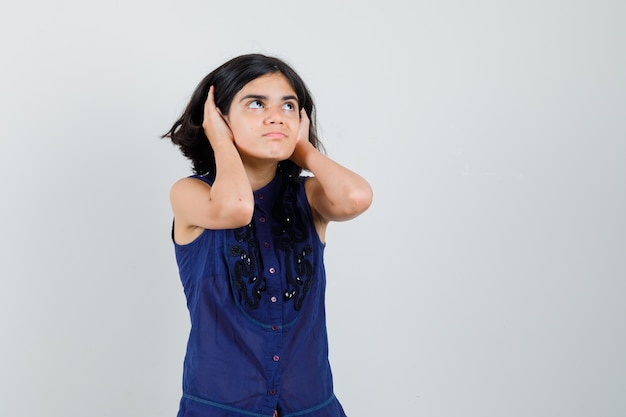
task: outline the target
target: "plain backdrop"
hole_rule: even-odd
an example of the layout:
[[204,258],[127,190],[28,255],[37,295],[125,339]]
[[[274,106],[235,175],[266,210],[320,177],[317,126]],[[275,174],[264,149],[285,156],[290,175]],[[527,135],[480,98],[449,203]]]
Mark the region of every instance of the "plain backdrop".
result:
[[191,173],[190,166],[173,145],[159,138],[179,116],[200,79],[219,64],[241,53],[258,52],[283,58],[301,74],[317,101],[320,133],[330,156],[368,178],[376,194],[371,210],[351,222],[332,224],[327,235],[328,324],[336,393],[350,417],[409,416],[446,417],[623,417],[626,413],[626,4],[622,0],[430,1],[211,1],[169,0],[139,1],[28,0],[0,5],[0,336],[0,415],[22,417],[173,417],[177,412],[189,319],[170,241],[171,212],[167,195],[172,182]]

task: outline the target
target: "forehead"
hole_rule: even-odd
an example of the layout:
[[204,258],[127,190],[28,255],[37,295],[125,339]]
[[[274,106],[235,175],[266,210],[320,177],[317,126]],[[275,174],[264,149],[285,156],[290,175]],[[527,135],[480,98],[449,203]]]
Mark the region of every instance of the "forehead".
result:
[[274,95],[278,96],[295,95],[295,91],[285,76],[281,72],[276,72],[263,75],[249,82],[243,86],[241,90],[237,93],[236,97],[249,94],[256,94],[270,96]]

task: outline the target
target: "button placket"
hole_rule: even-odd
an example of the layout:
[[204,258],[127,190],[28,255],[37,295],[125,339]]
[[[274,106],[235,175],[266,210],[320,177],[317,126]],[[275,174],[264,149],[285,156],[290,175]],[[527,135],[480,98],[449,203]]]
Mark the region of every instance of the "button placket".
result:
[[277,377],[279,373],[282,349],[281,350],[282,336],[283,304],[280,299],[280,294],[282,293],[280,262],[275,251],[272,228],[275,224],[270,214],[270,199],[265,199],[262,194],[258,192],[255,211],[256,236],[258,240],[267,277],[267,292],[268,296],[265,300],[268,315],[265,318],[267,325],[267,336],[265,349],[268,349],[269,357],[267,358],[270,371],[268,375],[268,395],[273,396],[278,395]]

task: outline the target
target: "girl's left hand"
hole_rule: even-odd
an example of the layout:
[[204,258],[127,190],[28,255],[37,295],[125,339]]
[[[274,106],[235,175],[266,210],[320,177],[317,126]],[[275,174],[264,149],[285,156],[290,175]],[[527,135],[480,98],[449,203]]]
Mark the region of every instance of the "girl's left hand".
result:
[[297,135],[296,146],[293,153],[289,159],[301,167],[306,168],[305,163],[306,155],[312,151],[316,151],[315,147],[309,142],[309,131],[310,121],[306,112],[303,107],[300,112],[300,123]]

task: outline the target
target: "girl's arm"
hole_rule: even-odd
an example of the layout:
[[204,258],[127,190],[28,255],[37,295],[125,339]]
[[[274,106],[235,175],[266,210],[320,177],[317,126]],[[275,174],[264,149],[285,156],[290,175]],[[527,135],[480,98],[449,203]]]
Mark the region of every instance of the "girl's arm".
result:
[[366,180],[354,172],[335,162],[318,151],[308,140],[309,120],[304,110],[301,110],[301,120],[296,148],[291,158],[296,164],[313,173],[314,177],[306,182],[308,201],[323,224],[329,221],[344,221],[354,218],[366,210],[371,204],[373,196],[372,189]]
[[200,180],[192,178],[184,178],[176,182],[171,188],[170,197],[175,219],[175,237],[179,237],[181,241],[189,240],[201,233],[196,229],[220,229],[241,227],[249,223],[253,215],[254,205],[253,193],[240,156],[234,144],[233,135],[231,131],[214,102],[214,88],[211,86],[204,108],[203,128],[214,152],[216,165],[216,176],[212,187]]

